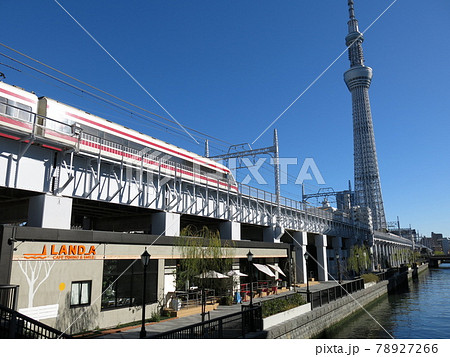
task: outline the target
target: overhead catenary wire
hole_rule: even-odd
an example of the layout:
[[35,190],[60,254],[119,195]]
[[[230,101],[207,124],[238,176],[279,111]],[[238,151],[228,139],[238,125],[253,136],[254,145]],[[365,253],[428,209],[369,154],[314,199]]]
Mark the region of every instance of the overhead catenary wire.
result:
[[[173,120],[150,111],[129,101],[119,97],[106,91],[101,89],[73,76],[43,62],[0,42],[0,45],[13,52],[58,73],[88,87],[92,89],[133,107],[134,107],[147,113],[174,124],[177,122]],[[231,145],[232,144],[221,139],[205,133],[191,127],[184,125],[185,128],[190,130],[205,137]]]
[[[27,68],[37,72],[67,86],[76,90],[84,95],[91,96],[99,101],[115,107],[115,112],[123,111],[144,123],[145,126],[149,126],[148,122],[153,122],[163,128],[156,128],[162,131],[170,131],[174,134],[185,140],[187,139],[181,130],[177,127],[160,121],[143,114],[135,112],[131,109],[114,102],[77,86],[39,69],[10,56],[0,52],[0,55]],[[114,99],[118,100],[135,108],[156,116],[172,124],[173,121],[145,109],[132,103],[107,92],[66,73],[59,70],[10,47],[4,44],[0,43],[0,45],[22,56],[73,80],[74,80]],[[215,142],[222,147],[226,147],[231,144],[223,140],[191,128],[188,128],[198,134],[194,134],[199,138],[205,137]],[[288,179],[291,183],[296,181],[296,177],[280,169],[281,173],[286,175]],[[307,187],[317,191],[317,186],[305,183],[302,183]],[[218,148],[210,143],[210,148],[214,148],[223,153],[226,151],[222,148]],[[267,165],[273,166],[269,162],[265,161],[262,168],[268,170]],[[22,71],[6,64],[0,63],[3,65],[20,72]],[[290,191],[289,193],[295,196],[299,195],[298,193],[294,194]],[[283,191],[288,192],[284,188]],[[125,118],[121,117],[122,121]],[[58,88],[62,88],[60,85]]]
[[96,44],[117,64],[147,95],[168,115],[173,119],[176,123],[180,127],[194,140],[196,144],[200,144],[187,130],[176,118],[172,116],[170,112],[145,88],[117,59],[87,30],[71,13],[56,0],[53,1],[76,23]]
[[[128,113],[136,116],[146,120],[150,120],[162,126],[169,128],[174,131],[183,132],[180,128],[177,127],[148,116],[141,113],[136,112],[131,109],[100,96],[87,90],[70,83],[51,74],[30,65],[24,62],[10,56],[4,53],[0,52],[0,55],[10,60],[35,71],[41,74],[49,77],[63,84],[71,87],[83,93],[94,97],[99,100],[114,106]],[[196,133],[192,134],[200,138],[207,138],[211,140],[217,141],[219,145],[232,145],[224,140],[223,140],[197,130],[188,128]],[[164,117],[158,116],[159,117],[170,122],[170,120]],[[155,115],[155,114],[146,110],[142,108],[142,110]],[[139,106],[133,105],[135,108],[141,109]],[[123,102],[128,103],[126,100],[120,100]],[[79,81],[80,83],[84,83],[83,81]],[[110,95],[114,98],[116,96]]]

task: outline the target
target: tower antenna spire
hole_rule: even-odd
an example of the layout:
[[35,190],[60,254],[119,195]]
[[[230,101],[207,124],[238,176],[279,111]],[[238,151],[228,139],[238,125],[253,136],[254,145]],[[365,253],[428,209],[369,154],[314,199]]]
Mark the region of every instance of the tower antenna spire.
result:
[[350,19],[355,19],[354,6],[354,1],[352,0],[348,0],[349,11],[349,15]]
[[376,231],[386,229],[386,221],[382,196],[378,164],[369,95],[369,89],[372,79],[372,68],[365,66],[362,45],[364,38],[358,28],[358,21],[355,17],[354,10],[354,0],[348,0],[349,12],[350,19],[348,22],[348,33],[345,39],[349,54],[350,65],[350,69],[345,72],[344,79],[348,88],[352,95],[354,150],[354,197],[356,204],[362,207],[370,208],[372,217],[373,227]]

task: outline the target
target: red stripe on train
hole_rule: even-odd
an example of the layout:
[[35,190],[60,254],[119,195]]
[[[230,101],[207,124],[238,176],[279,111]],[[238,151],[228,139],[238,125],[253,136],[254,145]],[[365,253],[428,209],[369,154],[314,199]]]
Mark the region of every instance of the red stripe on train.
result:
[[89,123],[103,128],[117,133],[125,136],[142,142],[156,147],[173,153],[182,156],[191,160],[197,161],[205,165],[210,166],[228,173],[229,171],[215,165],[205,162],[201,160],[179,152],[175,150],[169,148],[138,137],[121,131],[117,129],[112,128],[108,126],[77,115],[72,113],[66,112],[66,114],[77,119],[84,121]]
[[24,96],[14,93],[5,89],[0,88],[0,92],[4,93],[6,94],[20,99],[33,104],[36,104],[36,101],[28,98]]
[[31,130],[32,126],[32,124],[30,123],[25,123],[21,121],[9,118],[9,117],[0,116],[0,121],[22,127]]
[[[141,161],[143,157],[121,151],[117,149],[113,149],[99,144],[86,141],[82,139],[81,144],[90,147],[128,158],[134,159],[137,161]],[[211,182],[216,184],[219,183],[220,185],[228,187],[228,184],[217,180],[211,179],[205,176],[196,174],[182,169],[181,170],[169,165],[161,164],[160,167],[166,169],[177,172],[197,178]],[[157,162],[150,159],[144,158],[144,162],[155,166],[159,166]],[[229,187],[237,190],[237,186],[231,186]]]

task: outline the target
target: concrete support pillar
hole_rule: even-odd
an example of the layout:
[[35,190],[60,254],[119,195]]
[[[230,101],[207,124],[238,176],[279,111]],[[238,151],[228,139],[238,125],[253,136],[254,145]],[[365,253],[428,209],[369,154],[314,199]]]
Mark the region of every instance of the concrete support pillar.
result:
[[236,240],[241,240],[241,224],[238,222],[231,221],[228,221],[220,223],[219,227],[220,235],[221,239]]
[[327,246],[327,236],[322,234],[317,234],[319,235],[315,235],[315,245],[317,250],[318,272],[318,280],[321,281],[328,281],[328,276],[327,271],[328,273],[326,248]]
[[153,214],[151,219],[152,223],[152,234],[162,235],[169,236],[180,236],[180,214],[168,212],[159,212],[154,214]]
[[371,246],[368,248],[369,252],[369,261],[368,268],[369,272],[373,272],[375,268],[374,251],[374,246]]
[[395,267],[399,266],[399,256],[398,247],[395,245],[394,244],[392,248],[393,252],[393,264]]
[[383,264],[385,268],[388,268],[389,256],[387,244],[383,244]]
[[275,243],[280,243],[281,241],[281,237],[284,233],[284,228],[277,225],[273,225],[264,229],[263,234],[263,240],[264,242]]
[[378,269],[380,262],[380,249],[379,244],[374,244],[373,249],[373,261],[374,269],[378,270]]
[[306,261],[304,257],[304,253],[306,252],[307,240],[307,232],[294,232],[293,238],[295,248],[296,272],[297,282],[306,283],[307,279],[307,270]]
[[396,265],[394,263],[393,251],[393,248],[391,244],[389,244],[388,247],[388,254],[390,265],[392,266]]
[[71,225],[72,205],[72,198],[51,195],[50,193],[37,196],[31,197],[29,201],[28,218],[27,225],[33,227],[64,229],[70,229]]

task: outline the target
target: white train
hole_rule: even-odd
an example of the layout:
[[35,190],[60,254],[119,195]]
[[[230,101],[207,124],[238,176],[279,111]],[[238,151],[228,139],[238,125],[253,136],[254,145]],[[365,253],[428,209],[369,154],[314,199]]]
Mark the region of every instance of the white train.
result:
[[126,164],[138,166],[143,165],[146,170],[157,172],[167,176],[180,178],[184,181],[216,186],[223,190],[227,190],[237,192],[238,188],[235,180],[230,170],[226,166],[209,159],[128,128],[46,97],[39,97],[18,87],[10,85],[0,81],[0,136],[15,140],[21,140],[27,134],[43,139],[40,145],[53,150],[62,151],[71,147],[86,153],[97,155],[101,152],[102,157],[114,161],[122,161]]

